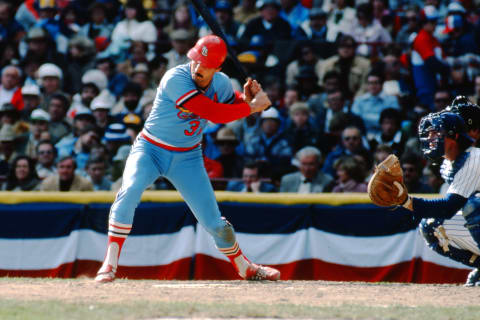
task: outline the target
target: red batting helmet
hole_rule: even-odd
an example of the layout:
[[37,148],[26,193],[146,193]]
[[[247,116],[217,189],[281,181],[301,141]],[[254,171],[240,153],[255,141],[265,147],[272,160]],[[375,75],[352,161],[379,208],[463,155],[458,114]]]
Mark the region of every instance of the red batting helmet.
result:
[[224,61],[227,55],[227,48],[225,42],[219,37],[215,35],[208,35],[201,38],[196,42],[195,46],[188,51],[187,56],[192,60],[200,63],[204,66],[208,68],[219,68]]

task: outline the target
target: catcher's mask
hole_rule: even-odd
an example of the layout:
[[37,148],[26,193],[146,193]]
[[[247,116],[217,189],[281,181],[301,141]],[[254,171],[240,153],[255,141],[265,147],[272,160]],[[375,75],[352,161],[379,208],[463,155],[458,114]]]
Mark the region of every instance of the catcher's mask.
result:
[[465,125],[463,120],[459,115],[449,112],[442,111],[444,112],[432,113],[422,118],[419,127],[419,137],[422,151],[426,157],[434,161],[438,161],[445,153],[445,137],[446,137],[456,140],[460,145],[461,149],[465,149],[473,143],[473,139],[469,137],[466,133]]

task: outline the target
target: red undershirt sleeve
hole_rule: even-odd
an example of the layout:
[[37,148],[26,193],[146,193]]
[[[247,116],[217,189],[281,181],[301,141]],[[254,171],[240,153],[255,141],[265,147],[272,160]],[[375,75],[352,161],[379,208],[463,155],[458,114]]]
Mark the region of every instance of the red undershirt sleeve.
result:
[[239,92],[235,92],[235,101],[231,104],[217,103],[202,94],[197,94],[180,105],[182,107],[202,118],[209,120],[215,123],[227,123],[250,115],[251,111],[250,106],[241,98],[241,94]]

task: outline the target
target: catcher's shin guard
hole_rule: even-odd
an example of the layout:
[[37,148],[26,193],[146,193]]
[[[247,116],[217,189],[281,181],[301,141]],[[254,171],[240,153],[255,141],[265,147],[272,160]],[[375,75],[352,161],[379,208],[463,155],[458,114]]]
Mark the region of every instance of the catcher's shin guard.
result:
[[443,219],[422,219],[420,226],[420,230],[428,246],[433,250],[441,255],[471,267],[478,268],[480,267],[480,257],[468,250],[456,248],[448,243],[448,238],[444,233],[442,225],[444,221]]

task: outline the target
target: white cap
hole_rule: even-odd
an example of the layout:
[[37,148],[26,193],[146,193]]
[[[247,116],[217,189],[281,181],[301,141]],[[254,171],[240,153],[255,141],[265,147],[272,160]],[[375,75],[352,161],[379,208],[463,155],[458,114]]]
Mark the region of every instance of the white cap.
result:
[[40,108],[33,110],[30,117],[31,120],[38,120],[47,121],[47,122],[51,120],[49,113],[42,109],[38,109]]
[[41,65],[37,72],[38,76],[40,79],[48,76],[51,77],[56,77],[60,79],[60,81],[63,77],[63,73],[61,69],[56,65],[51,63],[46,63]]
[[439,16],[438,13],[438,11],[435,6],[431,5],[426,5],[423,10],[424,12],[425,18],[428,20],[437,20]]
[[261,119],[267,119],[265,118],[274,119],[280,119],[280,115],[278,111],[273,107],[271,107],[267,110],[264,110],[261,115]]
[[26,85],[22,87],[21,91],[22,95],[31,95],[40,96],[40,90],[38,86],[36,85]]
[[110,96],[102,93],[93,99],[90,105],[90,110],[94,111],[98,109],[104,109],[109,110],[114,106],[115,102],[115,100]]
[[105,74],[101,71],[97,69],[93,69],[86,71],[81,80],[83,84],[92,83],[101,91],[107,88],[108,82],[108,80]]
[[448,6],[448,13],[452,13],[456,12],[461,13],[466,13],[466,11],[464,7],[458,2],[451,2]]

